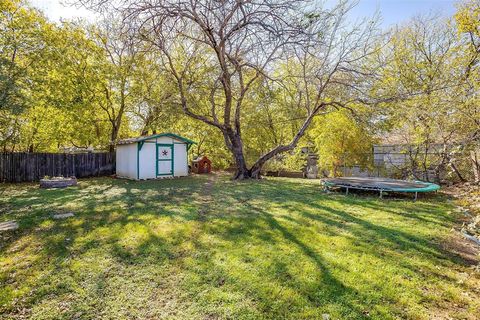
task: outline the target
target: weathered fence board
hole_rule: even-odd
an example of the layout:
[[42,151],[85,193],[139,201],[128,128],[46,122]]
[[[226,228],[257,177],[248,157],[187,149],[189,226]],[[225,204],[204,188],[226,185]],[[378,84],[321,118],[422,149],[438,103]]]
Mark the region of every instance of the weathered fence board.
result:
[[75,154],[53,153],[19,153],[0,153],[0,182],[14,182],[37,181],[46,176],[63,176],[67,177],[72,176],[79,178],[85,177],[110,175],[115,173],[115,153],[83,153]]

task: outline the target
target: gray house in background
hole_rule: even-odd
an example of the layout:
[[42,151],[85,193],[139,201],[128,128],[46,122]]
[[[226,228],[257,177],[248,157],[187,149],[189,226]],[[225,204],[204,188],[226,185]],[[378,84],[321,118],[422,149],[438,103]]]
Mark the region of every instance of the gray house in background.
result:
[[432,160],[432,158],[438,158],[441,154],[443,150],[443,145],[439,144],[434,144],[429,146],[429,149],[412,145],[400,144],[383,144],[379,145],[373,145],[374,165],[383,166],[390,168],[401,167],[409,164],[413,160],[417,160],[427,158],[428,160]]
[[412,175],[421,180],[435,181],[439,180],[442,173],[439,171],[442,161],[441,157],[444,146],[440,144],[433,144],[428,146],[428,148],[405,144],[382,144],[373,146],[374,165],[377,176],[406,178]]
[[[424,145],[397,143],[402,140],[397,137],[388,137],[380,144],[373,145],[369,154],[365,153],[368,165],[366,167],[350,162],[347,154],[343,154],[344,163],[337,168],[337,174],[346,177],[380,177],[412,180],[419,180],[439,183],[459,181],[466,177],[472,176],[476,181],[480,181],[480,148],[476,151],[465,149],[463,145],[447,145],[439,143],[433,143]],[[321,155],[317,155],[312,147],[302,147],[302,153],[306,155],[305,168],[299,173],[308,178],[327,177],[332,174],[328,169],[318,167],[317,161]],[[267,175],[285,175],[287,172],[267,172]]]
[[373,146],[372,152],[373,154],[373,166],[370,168],[363,168],[357,165],[340,167],[343,176],[348,177],[382,177],[408,179],[412,178],[427,181],[437,181],[442,178],[441,166],[441,157],[443,145],[437,144],[429,146],[428,149],[412,145],[402,144],[378,144]]

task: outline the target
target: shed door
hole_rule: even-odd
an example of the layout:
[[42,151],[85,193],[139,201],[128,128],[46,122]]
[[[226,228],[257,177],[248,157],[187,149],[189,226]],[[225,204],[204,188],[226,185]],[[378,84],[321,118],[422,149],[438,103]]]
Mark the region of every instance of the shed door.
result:
[[157,176],[168,175],[173,175],[173,161],[174,157],[173,150],[173,145],[171,144],[157,144]]

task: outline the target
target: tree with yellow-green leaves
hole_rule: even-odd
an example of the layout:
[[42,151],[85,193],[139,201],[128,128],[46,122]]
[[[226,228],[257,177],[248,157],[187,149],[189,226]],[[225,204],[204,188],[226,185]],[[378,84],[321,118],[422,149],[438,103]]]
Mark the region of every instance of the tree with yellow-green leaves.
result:
[[97,96],[99,78],[95,71],[102,62],[103,52],[93,41],[88,39],[84,26],[66,22],[59,25],[51,23],[39,12],[22,1],[11,0],[1,2],[0,31],[0,86],[1,90],[0,119],[0,144],[5,151],[56,151],[63,146],[97,146],[105,143],[105,132],[104,119],[98,117]]
[[400,28],[393,30],[389,45],[384,49],[388,62],[383,70],[382,76],[372,90],[373,94],[393,97],[380,106],[387,112],[390,129],[383,133],[387,135],[395,135],[397,142],[407,145],[409,162],[406,168],[414,178],[420,179],[424,178],[423,173],[433,169],[438,173],[442,172],[464,181],[470,173],[465,156],[474,145],[478,143],[480,136],[480,121],[478,105],[471,100],[479,94],[473,79],[478,76],[478,69],[469,42],[461,33],[462,27],[453,21],[431,16],[415,18]]
[[475,64],[478,63],[478,59],[480,54],[480,0],[467,0],[469,1],[460,2],[458,5],[458,9],[455,15],[455,19],[458,26],[459,33],[464,34],[467,38],[470,45],[471,54],[471,58],[470,63],[466,66],[470,68]]
[[[480,101],[480,12],[480,1],[476,0],[470,0],[459,3],[457,12],[455,15],[455,19],[458,26],[458,32],[464,39],[467,44],[465,52],[467,58],[466,73],[466,80],[468,84],[468,90],[465,98],[466,112],[472,119],[476,119],[475,126],[480,128],[480,117],[478,116]],[[471,149],[471,157],[474,174],[474,178],[476,182],[480,182],[480,141],[477,137],[475,145]]]
[[364,169],[372,169],[373,159],[372,149],[374,141],[374,136],[367,124],[355,118],[355,115],[346,110],[342,110],[316,118],[309,135],[313,142],[319,157],[319,168],[327,171],[331,176],[339,176],[343,175],[341,168],[346,167],[358,166]]
[[35,66],[34,64],[38,59],[42,52],[42,35],[41,28],[46,22],[44,18],[38,13],[25,7],[21,2],[13,0],[9,0],[0,2],[0,119],[0,131],[2,146],[18,140],[18,130],[22,125],[17,117],[28,106],[30,98],[28,94],[29,84],[29,76],[32,72]]

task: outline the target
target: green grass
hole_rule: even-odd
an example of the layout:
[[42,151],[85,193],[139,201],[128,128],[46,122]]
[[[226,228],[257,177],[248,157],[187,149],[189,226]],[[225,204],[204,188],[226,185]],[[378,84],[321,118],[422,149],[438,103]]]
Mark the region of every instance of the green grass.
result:
[[[78,187],[59,190],[42,190],[33,184],[0,185],[0,221],[17,220],[21,228],[13,232],[0,233],[0,318],[71,319],[318,319],[327,314],[333,319],[426,319],[461,318],[474,319],[480,315],[480,276],[460,258],[444,249],[458,214],[448,200],[440,195],[414,202],[410,200],[380,200],[374,197],[322,193],[317,181],[276,178],[252,182],[235,182],[221,174],[211,188],[207,187],[208,175],[171,180],[137,182],[105,178],[81,180]],[[62,220],[52,220],[52,213],[75,212],[75,217]]]

